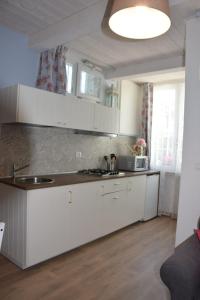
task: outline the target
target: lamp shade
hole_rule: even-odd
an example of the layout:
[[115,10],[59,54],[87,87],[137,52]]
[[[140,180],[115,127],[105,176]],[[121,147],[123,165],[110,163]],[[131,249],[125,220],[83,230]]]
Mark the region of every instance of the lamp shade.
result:
[[169,29],[171,25],[171,21],[169,15],[169,5],[168,0],[114,0],[111,9],[110,16],[108,22],[110,29],[116,34],[123,37],[133,39],[146,39],[155,37],[164,34]]

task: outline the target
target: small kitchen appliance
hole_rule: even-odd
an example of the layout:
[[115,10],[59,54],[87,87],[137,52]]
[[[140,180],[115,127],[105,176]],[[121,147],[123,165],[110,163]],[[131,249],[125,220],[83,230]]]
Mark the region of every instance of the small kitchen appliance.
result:
[[148,157],[146,156],[118,156],[118,168],[119,170],[132,171],[143,171],[148,170]]

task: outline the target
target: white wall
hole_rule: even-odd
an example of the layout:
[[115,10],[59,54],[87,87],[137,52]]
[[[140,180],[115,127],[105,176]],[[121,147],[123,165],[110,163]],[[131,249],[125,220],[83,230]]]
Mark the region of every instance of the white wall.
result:
[[39,61],[40,56],[38,52],[32,49],[29,49],[27,45],[27,37],[20,33],[15,32],[3,26],[0,26],[0,83],[0,87],[3,87],[19,83],[31,86],[35,86],[35,81],[36,83]]
[[200,18],[187,21],[186,32],[186,88],[185,111],[184,139],[183,146],[183,159],[181,179],[179,204],[177,229],[176,240],[176,246],[183,241],[193,233],[193,229],[197,227],[197,220],[200,215]]

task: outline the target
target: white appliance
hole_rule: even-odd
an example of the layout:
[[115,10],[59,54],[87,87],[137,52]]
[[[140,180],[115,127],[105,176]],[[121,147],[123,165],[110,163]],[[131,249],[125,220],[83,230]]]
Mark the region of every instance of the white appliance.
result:
[[144,221],[150,220],[158,215],[158,209],[159,191],[159,185],[160,175],[158,174],[150,174],[146,176],[148,177],[147,178],[146,195],[144,209]]
[[4,232],[5,224],[5,223],[0,222],[0,249],[1,251],[1,246]]
[[148,157],[146,156],[118,156],[118,168],[119,170],[132,171],[143,171],[148,170]]

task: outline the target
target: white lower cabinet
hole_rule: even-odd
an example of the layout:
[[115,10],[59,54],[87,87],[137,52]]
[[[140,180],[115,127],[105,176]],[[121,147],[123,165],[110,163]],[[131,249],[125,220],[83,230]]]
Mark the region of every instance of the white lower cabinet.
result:
[[146,175],[140,175],[142,176],[129,177],[131,178],[116,179],[103,182],[101,186],[102,192],[101,196],[102,206],[102,217],[104,221],[103,228],[103,235],[107,234],[124,227],[129,225],[142,219],[144,214],[144,203],[146,192]]
[[2,253],[19,266],[24,269],[86,243],[124,227],[142,219],[144,211],[145,192],[146,186],[146,175],[139,176],[105,180],[87,183],[56,187],[38,189],[25,191],[17,188],[1,184],[0,195],[0,220],[6,223],[5,236],[2,246]]
[[159,181],[160,179],[158,174],[153,174],[155,175],[147,176],[146,191],[146,196],[144,208],[144,221],[149,220],[157,216],[158,214],[158,206],[159,188]]
[[107,194],[101,196],[102,198],[102,217],[103,221],[102,228],[102,235],[105,235],[115,231],[125,226],[124,222],[124,218],[123,207],[126,196],[127,190],[122,190],[124,191],[120,191]]
[[71,248],[74,248],[91,241],[96,239],[101,236],[101,217],[100,213],[101,209],[101,205],[100,200],[98,196],[98,188],[99,184],[95,182],[93,183],[86,183],[82,184],[74,185],[67,187],[68,202],[70,203],[70,207],[71,233]]
[[62,253],[70,249],[71,247],[71,222],[70,205],[66,188],[62,186],[63,187],[58,187],[43,189],[39,189],[28,191],[27,200],[27,234],[26,265],[30,266]]
[[129,211],[127,208],[127,212],[129,215],[131,221],[132,219],[132,223],[143,219],[144,213],[144,205],[146,194],[146,180],[147,176],[146,175],[142,175],[140,176],[130,177],[128,180],[128,203]]

